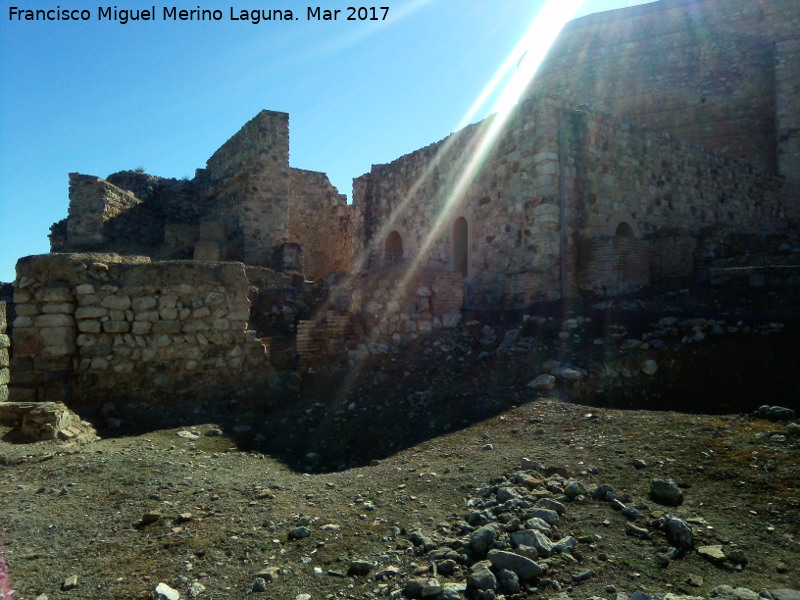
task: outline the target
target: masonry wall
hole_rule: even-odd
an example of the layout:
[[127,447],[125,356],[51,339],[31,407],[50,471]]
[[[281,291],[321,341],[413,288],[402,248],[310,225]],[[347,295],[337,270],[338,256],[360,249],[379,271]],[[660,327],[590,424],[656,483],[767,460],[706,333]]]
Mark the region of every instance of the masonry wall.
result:
[[[800,37],[775,43],[776,64],[775,73],[777,99],[776,108],[779,171],[790,179],[790,184],[794,199],[791,208],[794,221],[800,220],[800,59]],[[797,27],[800,31],[800,22]]]
[[10,380],[10,359],[9,355],[10,343],[10,338],[6,335],[7,325],[7,314],[5,302],[0,302],[0,402],[4,402],[8,400],[8,384]]
[[13,333],[13,355],[12,400],[69,401],[72,406],[99,404],[114,400],[159,402],[191,399],[201,402],[215,402],[230,394],[267,380],[275,373],[268,361],[264,346],[247,326],[250,314],[249,286],[242,263],[149,262],[146,258],[122,258],[116,255],[84,254],[60,254],[25,257],[18,262],[15,295],[17,313]]
[[[533,301],[559,298],[562,293],[561,276],[562,248],[567,277],[564,288],[569,296],[579,293],[587,239],[615,236],[616,226],[625,221],[639,240],[657,236],[692,236],[706,227],[719,223],[746,231],[769,231],[785,226],[785,205],[780,196],[782,180],[744,162],[648,128],[584,108],[576,111],[557,99],[544,97],[524,101],[502,130],[492,137],[493,119],[467,128],[438,143],[384,165],[374,166],[370,173],[355,181],[354,196],[357,236],[373,267],[379,266],[391,232],[401,236],[405,264],[455,272],[455,221],[463,216],[468,226],[467,306],[522,306]],[[660,273],[687,275],[692,263],[678,254],[657,256]],[[661,241],[656,249],[667,249],[670,245]],[[560,226],[562,205],[566,227]]]
[[153,209],[131,193],[95,176],[69,173],[69,217],[66,224],[66,238],[57,240],[52,251],[64,251],[95,250],[128,244],[140,246],[153,246],[163,241],[163,221]]
[[273,248],[288,241],[289,205],[289,116],[285,113],[262,111],[213,154],[208,161],[205,171],[198,174],[198,185],[208,190],[213,207],[208,215],[209,220],[223,222],[232,235],[241,234],[243,253],[241,260],[250,265],[270,266],[273,259]]
[[[457,242],[454,227],[459,217],[466,221],[466,264],[467,306],[477,302],[492,305],[524,303],[558,294],[559,267],[558,200],[558,111],[552,106],[529,102],[522,104],[511,125],[501,130],[493,119],[468,127],[439,142],[385,165],[375,165],[369,174],[355,181],[354,200],[357,237],[366,243],[362,249],[371,257],[370,264],[380,265],[389,233],[397,231],[402,239],[404,258],[407,264],[452,272],[459,270],[454,258]],[[532,297],[510,297],[508,282],[521,275],[534,273],[537,285],[514,286],[514,290],[526,289]]]
[[[311,319],[299,321],[297,329],[297,351],[304,367],[312,365],[314,360],[327,354],[346,355],[352,360],[362,360],[368,356],[389,354],[402,344],[411,343],[419,337],[436,330],[455,327],[460,321],[464,297],[462,274],[422,269],[410,272],[400,266],[378,270],[365,276],[347,279],[334,293],[345,297],[342,302],[334,301],[327,305],[329,309]],[[329,308],[338,305],[339,311]]]
[[[551,89],[576,103],[583,103],[677,135],[737,158],[747,157],[755,166],[774,172],[778,169],[775,106],[790,106],[790,95],[796,100],[799,91],[778,91],[773,73],[776,67],[775,42],[795,38],[800,30],[800,7],[795,0],[757,0],[733,3],[728,0],[662,0],[650,4],[607,12],[578,19],[567,25],[541,66],[533,83],[533,90]],[[790,60],[785,66],[797,73],[796,60]]]
[[340,194],[324,173],[295,169],[290,169],[289,202],[288,241],[303,246],[304,274],[309,280],[321,280],[335,273],[349,273],[352,268],[352,227],[351,208],[347,205],[345,196]]
[[776,231],[786,226],[786,203],[781,196],[783,182],[779,177],[757,169],[748,163],[720,153],[710,152],[696,144],[603,113],[585,112],[581,127],[570,130],[570,135],[583,138],[576,157],[583,201],[571,221],[587,235],[613,235],[620,222],[630,223],[638,237],[649,237],[669,229],[685,232],[696,232],[708,227],[721,224],[744,231],[761,232]]

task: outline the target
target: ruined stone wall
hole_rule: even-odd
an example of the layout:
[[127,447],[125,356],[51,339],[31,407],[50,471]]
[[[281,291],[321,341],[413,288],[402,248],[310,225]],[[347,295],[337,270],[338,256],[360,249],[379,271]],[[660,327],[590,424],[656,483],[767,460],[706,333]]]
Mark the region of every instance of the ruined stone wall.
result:
[[[456,221],[465,219],[467,305],[522,306],[533,301],[560,298],[562,249],[567,276],[566,294],[580,293],[581,268],[586,268],[586,239],[614,236],[620,223],[630,227],[633,238],[644,239],[669,232],[679,236],[694,235],[705,227],[720,223],[750,231],[775,230],[785,225],[784,204],[780,197],[781,180],[742,161],[709,151],[698,145],[609,115],[584,109],[577,111],[552,98],[536,98],[525,101],[486,150],[481,141],[490,138],[492,119],[462,130],[443,141],[403,157],[390,164],[374,166],[369,174],[357,180],[354,189],[357,239],[362,241],[374,267],[387,259],[388,246],[402,245],[402,262],[448,271],[459,271]],[[670,256],[656,256],[661,273],[687,275],[685,255],[675,255],[672,264]],[[662,240],[656,249],[669,248]]]
[[342,302],[330,302],[327,307],[338,305],[339,311],[328,309],[311,319],[299,321],[297,328],[297,351],[305,367],[311,366],[315,358],[327,354],[346,355],[352,360],[362,360],[370,355],[388,354],[401,345],[412,342],[419,337],[436,330],[455,327],[460,321],[464,297],[462,274],[420,269],[412,273],[401,267],[376,270],[368,275],[348,279],[335,292],[347,298]]
[[776,61],[775,77],[776,81],[777,101],[776,106],[779,172],[787,176],[793,200],[790,205],[791,217],[794,222],[800,222],[800,59],[800,37],[775,43]]
[[244,265],[236,263],[149,262],[146,258],[122,258],[116,255],[83,254],[30,256],[18,261],[15,297],[17,312],[13,333],[13,357],[12,400],[69,401],[72,406],[98,404],[113,400],[166,401],[184,399],[214,402],[228,391],[240,390],[268,379],[274,372],[267,360],[264,347],[248,327],[250,308]]
[[289,206],[289,148],[288,113],[262,111],[213,154],[207,163],[207,168],[196,177],[198,185],[209,192],[209,202],[213,205],[207,219],[224,223],[230,235],[242,235],[242,259],[246,264],[270,266],[273,259],[273,248],[288,241]]
[[[467,305],[477,300],[492,305],[511,304],[508,282],[523,274],[535,273],[538,285],[528,285],[525,289],[541,298],[558,289],[559,262],[557,110],[528,101],[521,106],[511,125],[493,140],[493,119],[465,128],[442,141],[403,157],[388,165],[376,165],[368,175],[356,181],[354,192],[358,236],[367,240],[366,251],[372,254],[372,264],[379,265],[385,260],[387,238],[396,231],[402,241],[402,262],[445,271],[465,273],[468,291]],[[457,265],[455,254],[465,255],[466,260]],[[512,284],[517,291],[525,286]],[[459,218],[462,228],[457,231]]]
[[121,189],[102,179],[94,176],[71,173],[69,189],[69,215],[66,225],[66,238],[54,237],[52,251],[70,251],[103,249],[132,243],[143,246],[150,246],[160,243],[163,238],[163,221],[148,205],[128,191]]
[[10,339],[6,334],[7,326],[6,302],[0,302],[0,402],[4,402],[8,400],[8,384],[10,380],[10,359],[9,355]]
[[[797,37],[800,26],[800,5],[794,0],[757,0],[733,3],[728,0],[662,0],[650,4],[597,14],[579,19],[567,25],[541,66],[532,85],[533,90],[549,89],[577,103],[585,103],[609,113],[623,116],[724,152],[735,158],[746,157],[756,166],[771,171],[777,171],[775,107],[787,106],[791,95],[797,102],[798,89],[777,91],[773,73],[776,68],[775,42]],[[776,53],[790,56],[788,67],[797,78],[796,53],[791,47]]]
[[323,173],[295,169],[291,169],[290,176],[288,236],[289,242],[303,244],[304,275],[310,280],[321,280],[335,273],[349,273],[352,268],[352,247],[351,212],[344,195],[339,194],[337,189],[331,185],[327,176]]
[[722,224],[741,231],[760,232],[776,231],[786,225],[785,202],[781,196],[782,182],[779,177],[756,169],[746,162],[718,153],[710,152],[696,144],[601,113],[585,112],[582,127],[570,130],[570,135],[583,138],[576,157],[581,199],[569,221],[584,236],[613,236],[621,223],[630,224],[637,238],[649,238],[669,230],[693,234],[709,226]]

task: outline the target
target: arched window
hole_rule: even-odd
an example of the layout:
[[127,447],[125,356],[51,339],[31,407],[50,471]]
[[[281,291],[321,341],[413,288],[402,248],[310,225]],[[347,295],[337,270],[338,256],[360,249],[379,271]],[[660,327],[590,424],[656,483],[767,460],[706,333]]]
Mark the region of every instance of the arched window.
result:
[[402,263],[404,251],[402,239],[397,230],[390,232],[386,239],[384,250],[384,258],[386,266],[396,265]]
[[630,224],[624,222],[620,222],[616,229],[615,234],[616,237],[635,237],[634,232]]
[[460,217],[454,222],[453,229],[453,270],[462,274],[465,279],[468,275],[469,269],[468,242],[468,223],[464,217]]

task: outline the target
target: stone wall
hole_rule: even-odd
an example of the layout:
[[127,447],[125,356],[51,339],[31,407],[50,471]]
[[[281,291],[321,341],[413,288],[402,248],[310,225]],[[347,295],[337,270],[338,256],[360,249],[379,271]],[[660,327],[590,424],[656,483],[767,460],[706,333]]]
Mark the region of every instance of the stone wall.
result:
[[208,190],[213,206],[207,219],[224,223],[231,234],[240,233],[243,241],[243,262],[254,265],[271,266],[274,248],[288,241],[289,198],[289,116],[285,113],[262,111],[213,154],[207,163],[207,168],[196,177],[198,185]]
[[9,354],[10,348],[10,338],[6,335],[7,325],[6,302],[0,302],[0,402],[6,402],[8,399],[8,384],[10,380],[10,358]]
[[[371,256],[370,265],[381,266],[390,234],[398,236],[402,247],[402,259],[409,265],[462,273],[469,289],[467,303],[476,301],[496,305],[505,304],[509,299],[504,293],[509,279],[523,273],[535,273],[542,290],[558,289],[559,267],[558,146],[557,141],[558,111],[531,103],[524,103],[513,121],[496,139],[492,140],[493,118],[466,128],[437,143],[400,158],[387,165],[374,165],[370,173],[355,181],[354,198],[356,239],[366,242],[359,250]],[[457,248],[462,259],[459,265],[455,259]]]
[[273,374],[264,346],[249,328],[250,304],[248,298],[249,284],[242,263],[151,262],[147,259],[95,254],[54,254],[22,258],[18,263],[15,296],[17,312],[13,333],[13,375],[10,388],[13,401],[68,401],[72,407],[115,400],[172,401],[180,399],[215,402],[231,391],[241,390],[268,380]]
[[301,244],[303,248],[304,273],[309,280],[321,280],[335,273],[349,273],[352,268],[352,230],[351,207],[347,205],[345,196],[338,193],[337,189],[331,185],[327,176],[323,173],[294,169],[290,170],[288,238],[290,242]]
[[113,246],[123,246],[127,244],[134,244],[142,246],[153,246],[163,241],[163,222],[153,209],[130,192],[117,187],[106,181],[94,176],[70,173],[69,198],[69,217],[66,224],[66,238],[53,238],[53,251],[75,250],[93,250]]
[[297,328],[297,353],[303,368],[312,367],[315,360],[330,354],[341,356],[345,354],[352,360],[359,360],[371,355],[387,354],[404,344],[411,343],[419,337],[436,330],[455,327],[460,321],[464,298],[462,274],[421,269],[412,273],[400,267],[379,270],[370,274],[346,279],[331,292],[335,295],[324,305],[327,309],[316,314],[313,318],[299,321]]
[[[796,222],[800,220],[800,60],[800,37],[775,43],[776,64],[775,73],[777,99],[776,108],[779,171],[790,179],[794,201],[791,206],[792,217]],[[800,23],[796,26],[800,29]]]
[[[794,0],[773,0],[732,3],[728,0],[662,0],[650,4],[602,13],[575,20],[566,26],[538,71],[532,85],[533,90],[550,89],[575,102],[586,103],[606,112],[623,116],[723,152],[735,158],[746,158],[757,167],[773,172],[777,171],[775,107],[797,105],[798,89],[777,88],[774,74],[780,66],[780,55],[791,57],[783,65],[797,81],[796,51],[775,49],[775,42],[795,38],[800,30],[800,9]],[[797,137],[791,144],[797,150]]]
[[649,244],[645,241],[632,238],[633,237],[608,237],[594,238],[589,241],[588,255],[586,259],[586,267],[581,272],[580,285],[582,289],[601,296],[625,294],[650,284]]
[[[467,306],[513,307],[579,293],[587,239],[613,237],[621,224],[638,240],[667,235],[694,236],[703,229],[719,223],[746,231],[771,231],[785,226],[785,205],[780,195],[782,180],[744,162],[655,130],[585,108],[574,110],[557,98],[547,97],[525,100],[496,137],[492,138],[493,119],[468,127],[440,142],[384,165],[376,165],[354,185],[355,238],[364,244],[356,250],[369,256],[368,266],[379,267],[389,246],[401,248],[402,262],[450,272],[466,270]],[[660,273],[688,276],[692,264],[684,254],[670,254],[663,240],[652,248]],[[460,236],[466,264],[456,264]],[[562,260],[567,279],[561,286]],[[636,286],[646,278],[636,277]]]

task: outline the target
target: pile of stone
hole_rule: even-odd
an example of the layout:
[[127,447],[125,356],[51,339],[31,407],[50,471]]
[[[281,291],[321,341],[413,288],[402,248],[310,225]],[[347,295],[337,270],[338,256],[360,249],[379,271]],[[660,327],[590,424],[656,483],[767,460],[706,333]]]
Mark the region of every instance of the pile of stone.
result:
[[21,441],[32,442],[53,440],[64,443],[85,444],[99,439],[92,425],[70,410],[63,403],[49,402],[5,402],[0,405],[0,422],[12,427],[12,435]]

